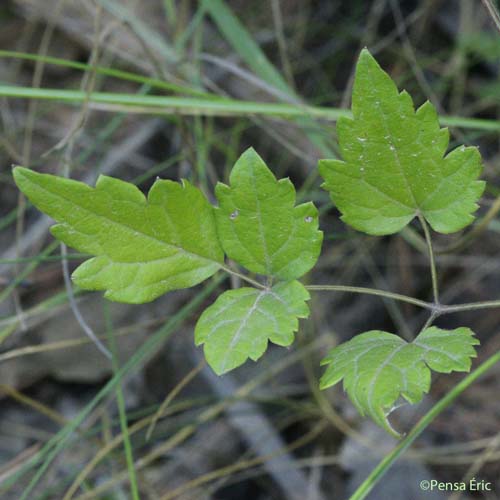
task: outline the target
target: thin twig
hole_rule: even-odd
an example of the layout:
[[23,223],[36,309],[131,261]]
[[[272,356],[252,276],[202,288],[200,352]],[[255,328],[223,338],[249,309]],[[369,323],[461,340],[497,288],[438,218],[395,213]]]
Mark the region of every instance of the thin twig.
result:
[[[70,132],[55,148],[64,147],[65,151],[63,158],[63,176],[69,177],[69,167],[72,153],[75,142],[86,123],[89,111],[88,107],[90,96],[94,86],[96,73],[94,69],[96,65],[99,53],[100,29],[100,23],[102,12],[102,8],[98,6],[96,12],[94,27],[94,43],[89,60],[90,74],[85,73],[82,80],[82,90],[85,90],[85,97],[79,117]],[[70,275],[67,257],[67,248],[65,244],[61,244],[61,250],[63,277],[71,310],[80,326],[85,333],[94,343],[100,352],[110,360],[113,359],[111,353],[98,338],[81,313],[75,300]]]
[[145,440],[146,442],[150,440],[152,434],[160,417],[165,414],[166,410],[169,405],[177,395],[181,392],[183,388],[190,383],[207,364],[204,358],[201,362],[191,370],[188,373],[168,394],[156,412],[153,417],[146,433]]
[[98,338],[91,328],[84,319],[80,311],[76,302],[72,286],[67,257],[67,248],[65,244],[61,244],[62,267],[63,271],[63,277],[70,307],[77,321],[84,332],[93,342],[101,353],[102,353],[110,360],[113,358],[110,352]]
[[485,215],[477,224],[472,227],[472,229],[456,242],[442,248],[436,248],[434,252],[438,255],[462,250],[475,240],[475,238],[487,229],[491,221],[496,218],[496,217],[500,211],[500,197],[497,197]]
[[498,31],[500,32],[500,14],[497,8],[494,4],[492,0],[482,0],[482,2],[489,14]]
[[295,88],[292,68],[288,57],[286,44],[286,40],[284,32],[284,26],[280,4],[280,0],[272,0],[271,3],[273,19],[275,28],[276,36],[283,72],[290,87]]

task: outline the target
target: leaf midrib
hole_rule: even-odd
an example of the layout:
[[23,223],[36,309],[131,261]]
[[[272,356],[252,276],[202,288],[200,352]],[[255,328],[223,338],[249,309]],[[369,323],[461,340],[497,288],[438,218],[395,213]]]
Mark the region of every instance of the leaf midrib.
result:
[[259,194],[255,177],[255,170],[252,165],[251,172],[252,185],[255,196],[256,204],[257,219],[264,253],[265,260],[266,274],[271,275],[271,269],[272,265],[271,262],[271,258],[269,254],[267,244],[266,237],[262,220],[261,206],[260,201]]
[[250,318],[257,309],[260,302],[265,296],[269,294],[269,289],[265,289],[257,294],[254,302],[245,315],[242,319],[240,324],[233,337],[228,347],[221,367],[222,371],[225,371],[227,364],[229,356],[232,354],[233,350],[239,339],[243,330],[247,325]]
[[[130,231],[136,232],[149,239],[155,242],[160,243],[167,247],[171,247],[184,254],[213,263],[220,267],[222,263],[215,260],[189,251],[176,245],[154,237],[139,229],[130,226],[122,222],[119,222],[93,212],[73,199],[69,199],[57,192],[52,191],[46,187],[34,182],[25,176],[25,179],[37,188],[48,193],[57,198],[63,199],[64,201],[77,206],[84,211],[90,214],[94,217],[102,219],[117,226],[124,228]],[[60,221],[54,218],[58,223],[67,225],[74,228],[76,226],[68,222]],[[103,251],[101,255],[106,255],[113,262],[122,262],[112,258],[110,255]],[[146,209],[152,204],[146,199]],[[138,205],[138,203],[133,201],[126,201],[129,203]],[[107,192],[101,191],[106,196],[111,197]],[[98,188],[93,188],[94,193]],[[152,259],[152,261],[159,260],[161,259]],[[102,250],[102,246],[99,242],[99,245]],[[159,204],[159,206],[164,210]]]
[[[409,344],[407,343],[403,343],[395,349],[381,364],[377,369],[373,376],[372,382],[369,387],[369,393],[367,396],[367,400],[369,407],[370,413],[374,418],[378,417],[373,407],[373,395],[376,387],[378,383],[378,379],[382,372],[385,367],[389,365],[392,359],[396,357],[397,354]],[[407,384],[406,372],[404,377],[405,385]]]
[[[385,115],[382,111],[379,105],[375,102],[375,107],[379,113],[382,122],[385,130],[391,138],[391,145],[394,151],[391,150],[395,159],[396,164],[401,173],[409,193],[410,194],[414,204],[414,207],[412,207],[416,213],[421,209],[417,201],[411,185],[402,166],[401,160],[400,160],[397,147],[392,141],[393,135],[387,125],[387,121]],[[368,67],[368,72],[371,83],[373,88],[377,89],[372,73],[372,69]],[[398,103],[398,107],[402,106],[399,100],[399,94],[396,89]]]

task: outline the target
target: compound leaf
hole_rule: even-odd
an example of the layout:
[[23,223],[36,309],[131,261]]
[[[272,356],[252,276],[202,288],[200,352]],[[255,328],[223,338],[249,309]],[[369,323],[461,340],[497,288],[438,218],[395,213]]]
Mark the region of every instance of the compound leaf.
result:
[[437,372],[446,373],[453,371],[470,371],[471,358],[476,356],[474,346],[480,343],[469,328],[458,328],[454,330],[443,330],[436,327],[430,327],[421,332],[413,342],[408,343],[396,335],[381,331],[371,331],[358,335],[351,340],[334,348],[320,364],[329,365],[320,381],[320,387],[324,389],[337,383],[343,379],[343,385],[349,397],[362,416],[368,414],[375,422],[394,435],[399,436],[390,424],[387,418],[401,397],[413,404],[419,402],[430,387],[431,376],[429,368]]
[[40,174],[22,167],[15,167],[14,178],[19,188],[33,204],[58,222],[50,229],[56,238],[82,252],[89,253],[96,256],[83,263],[73,274],[73,280],[81,288],[93,290],[106,290],[105,296],[112,300],[130,303],[149,302],[167,291],[194,286],[214,274],[219,268],[224,258],[217,236],[213,209],[199,189],[185,181],[181,184],[167,180],[157,180],[149,192],[147,199],[135,185],[110,177],[100,176],[94,189],[80,182],[46,174]]
[[310,314],[306,302],[309,298],[309,293],[299,281],[277,283],[273,288],[259,289],[245,287],[224,292],[213,304],[206,309],[198,320],[195,330],[195,345],[204,344],[205,357],[212,368],[219,375],[229,371],[241,365],[249,358],[255,361],[263,355],[267,348],[268,341],[281,346],[288,346],[294,341],[294,333],[298,327],[298,318],[305,318]]
[[485,184],[477,179],[481,171],[481,157],[475,147],[459,147],[444,156],[449,144],[448,129],[440,129],[436,111],[430,102],[426,102],[415,112],[411,97],[404,91],[400,93],[392,80],[380,67],[367,50],[363,49],[357,64],[352,100],[353,119],[345,117],[338,119],[337,130],[341,154],[344,160],[319,160],[319,170],[326,182],[322,185],[329,191],[333,201],[341,212],[344,221],[357,229],[373,235],[393,234],[404,227],[417,215],[422,215],[437,232],[446,233],[457,231],[471,223]]
[[222,246],[227,255],[251,271],[284,280],[290,280],[300,277],[312,268],[316,262],[321,248],[322,232],[318,230],[318,212],[311,202],[295,206],[296,199],[294,186],[288,178],[277,180],[258,154],[250,147],[238,160],[232,170],[230,177],[230,186],[220,183],[216,186],[216,196],[220,206],[216,211],[217,229]]

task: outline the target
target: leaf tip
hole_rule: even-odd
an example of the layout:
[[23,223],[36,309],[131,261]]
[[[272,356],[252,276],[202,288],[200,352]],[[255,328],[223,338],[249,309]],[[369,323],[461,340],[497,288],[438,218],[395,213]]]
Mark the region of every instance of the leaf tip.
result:
[[13,164],[11,165],[13,173],[21,171],[24,169],[26,169],[27,168],[20,165]]
[[19,185],[19,181],[26,177],[26,173],[27,175],[30,171],[31,172],[28,168],[21,166],[17,165],[13,165],[12,172],[13,178],[17,185]]
[[249,147],[240,155],[240,159],[243,158],[256,158],[261,159],[260,155],[257,152],[254,147]]
[[381,408],[376,410],[375,413],[369,412],[373,419],[377,423],[387,432],[393,437],[399,440],[404,437],[404,433],[401,433],[394,428],[389,420],[389,415],[396,409],[400,406],[394,406],[389,409],[385,410]]
[[321,376],[319,383],[319,388],[320,390],[324,390],[328,388],[329,386],[327,382]]
[[384,428],[390,435],[399,440],[403,438],[405,435],[405,433],[401,433],[392,427],[387,418],[385,420],[385,425],[383,426]]
[[241,177],[247,175],[249,171],[260,171],[265,170],[272,174],[262,157],[257,152],[253,147],[249,147],[242,153],[236,161],[230,174],[229,179],[232,186],[235,184],[242,184]]
[[379,67],[378,63],[367,47],[364,47],[361,51],[358,60],[358,64],[374,64]]

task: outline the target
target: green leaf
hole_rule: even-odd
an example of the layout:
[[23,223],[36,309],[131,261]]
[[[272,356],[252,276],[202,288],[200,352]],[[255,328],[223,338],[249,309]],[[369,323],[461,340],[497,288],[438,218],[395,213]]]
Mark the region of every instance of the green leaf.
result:
[[224,257],[217,238],[213,208],[199,190],[184,180],[182,184],[166,180],[157,180],[151,188],[147,199],[135,185],[106,176],[100,176],[94,189],[80,182],[46,174],[40,174],[22,167],[15,167],[14,178],[19,188],[33,204],[58,222],[51,230],[54,236],[71,247],[96,256],[82,264],[73,274],[73,280],[80,287],[91,290],[106,290],[105,296],[112,300],[130,303],[140,303],[150,301],[170,290],[189,287],[198,284],[212,275],[219,269]]
[[230,175],[230,186],[218,182],[216,188],[216,196],[221,206],[216,211],[217,229],[222,246],[228,256],[253,272],[285,280],[290,280],[300,277],[314,266],[321,250],[322,232],[318,230],[318,212],[311,202],[295,206],[296,196],[293,184],[286,178],[278,181],[258,154],[251,147],[238,159]]
[[394,435],[399,436],[390,424],[387,418],[396,405],[397,400],[401,397],[413,404],[419,402],[430,387],[431,376],[429,368],[437,372],[446,373],[453,371],[470,371],[471,358],[476,356],[474,346],[480,343],[469,328],[458,328],[452,331],[431,327],[420,333],[414,342],[408,343],[396,335],[381,331],[371,331],[361,334],[333,349],[320,364],[329,365],[320,382],[320,387],[324,389],[337,383],[343,379],[343,385],[349,397],[362,416],[368,414],[375,422]]
[[310,314],[306,302],[309,298],[309,293],[299,281],[277,283],[274,287],[260,290],[252,288],[241,288],[224,292],[210,307],[204,311],[197,323],[195,331],[195,345],[204,344],[204,351],[206,359],[215,372],[220,375],[241,365],[249,358],[255,361],[263,355],[267,348],[268,341],[281,346],[288,346],[294,341],[294,333],[298,328],[298,318],[305,318]]
[[436,232],[449,233],[462,229],[473,221],[472,213],[477,209],[477,202],[486,184],[477,180],[482,168],[480,154],[475,147],[460,147],[445,155],[449,142],[448,129],[440,129],[436,110],[428,101],[415,112],[411,97],[404,91],[400,93],[393,82],[365,48],[361,53],[357,66],[352,99],[353,119],[342,117],[338,120],[337,131],[343,160],[319,160],[319,170],[325,181],[323,185],[330,193],[333,201],[341,212],[344,221],[357,229],[373,235],[391,234],[400,230],[421,213]]

